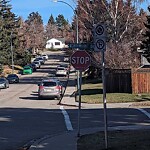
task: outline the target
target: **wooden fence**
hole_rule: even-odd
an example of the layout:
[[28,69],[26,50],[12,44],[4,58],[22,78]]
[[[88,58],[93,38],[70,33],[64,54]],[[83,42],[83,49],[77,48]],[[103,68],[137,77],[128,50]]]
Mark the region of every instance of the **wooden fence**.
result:
[[109,93],[132,93],[131,75],[131,70],[129,69],[113,69],[115,70],[110,70],[106,72],[106,91]]
[[132,93],[150,93],[150,68],[141,68],[139,69],[132,69]]

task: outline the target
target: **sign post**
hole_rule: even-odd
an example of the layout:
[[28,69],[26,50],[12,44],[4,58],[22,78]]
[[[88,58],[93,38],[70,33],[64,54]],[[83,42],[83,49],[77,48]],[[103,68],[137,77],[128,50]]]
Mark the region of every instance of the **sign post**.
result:
[[82,77],[82,71],[86,70],[90,65],[91,61],[91,58],[89,54],[85,51],[78,51],[80,50],[76,51],[77,52],[73,53],[70,59],[71,62],[70,62],[73,67],[77,70],[78,70],[79,74],[79,92],[78,90],[79,95],[79,99],[78,112],[78,131],[77,136],[80,137],[80,120],[81,104],[81,93]]
[[105,134],[105,147],[107,150],[108,146],[108,137],[107,132],[108,131],[107,127],[108,129],[107,125],[108,127],[107,122],[107,107],[106,103],[107,105],[106,98],[106,88],[105,73],[105,56],[104,56],[106,48],[106,32],[105,25],[103,24],[96,24],[94,27],[94,51],[99,52],[103,53],[102,54],[102,75],[103,91],[103,99],[104,115],[104,128],[105,132],[104,130]]

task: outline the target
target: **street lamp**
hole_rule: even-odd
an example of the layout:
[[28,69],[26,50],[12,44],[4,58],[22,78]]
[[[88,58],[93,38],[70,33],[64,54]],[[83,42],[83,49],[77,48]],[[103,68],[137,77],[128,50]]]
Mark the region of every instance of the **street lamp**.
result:
[[[79,97],[79,102],[78,117],[78,131],[77,135],[79,138],[80,134],[80,117],[81,103],[81,90],[80,92],[81,88],[81,78],[82,74],[80,71],[80,74],[78,70],[77,72],[77,92],[80,96]],[[78,45],[79,41],[79,37],[78,39],[79,35],[78,32],[79,34],[78,21],[78,16],[77,12],[69,3],[59,0],[53,0],[53,2],[58,2],[63,3],[69,6],[73,11],[75,15],[76,19],[76,42]],[[77,49],[78,51],[78,48]]]
[[78,32],[78,15],[75,9],[68,3],[64,1],[58,0],[53,0],[53,2],[58,2],[63,3],[69,6],[73,11],[75,15],[76,19],[76,43],[79,43],[79,40],[78,35],[79,37]]

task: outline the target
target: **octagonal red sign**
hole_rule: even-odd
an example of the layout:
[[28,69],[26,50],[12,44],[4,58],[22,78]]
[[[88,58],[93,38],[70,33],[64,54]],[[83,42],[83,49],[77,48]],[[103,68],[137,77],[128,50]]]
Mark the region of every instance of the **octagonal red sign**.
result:
[[77,51],[73,53],[70,59],[70,62],[73,67],[77,70],[81,70],[81,71],[85,70],[90,66],[91,62],[91,58],[89,54],[85,51],[83,51],[77,50]]

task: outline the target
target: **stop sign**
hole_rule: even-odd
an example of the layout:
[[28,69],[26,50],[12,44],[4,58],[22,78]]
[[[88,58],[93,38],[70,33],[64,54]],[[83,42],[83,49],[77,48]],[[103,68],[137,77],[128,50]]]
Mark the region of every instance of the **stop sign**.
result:
[[91,62],[91,58],[89,54],[85,51],[81,51],[79,50],[75,52],[74,52],[71,57],[70,60],[72,66],[77,70],[81,70],[81,71],[85,70],[89,67]]

